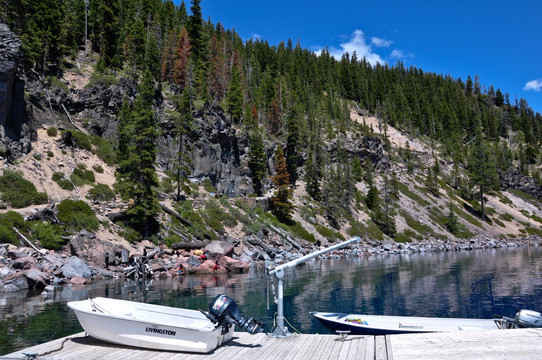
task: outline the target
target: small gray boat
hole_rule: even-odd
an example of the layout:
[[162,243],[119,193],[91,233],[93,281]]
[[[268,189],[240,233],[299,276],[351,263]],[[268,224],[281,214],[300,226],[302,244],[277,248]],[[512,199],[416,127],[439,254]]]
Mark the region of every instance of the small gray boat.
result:
[[464,331],[489,330],[536,327],[542,327],[542,314],[538,312],[530,310],[518,310],[514,318],[502,316],[498,316],[492,319],[445,318],[429,317],[391,316],[367,315],[323,312],[317,312],[313,313],[317,320],[323,325],[333,331],[345,331],[351,334],[368,335],[378,335],[431,332]]

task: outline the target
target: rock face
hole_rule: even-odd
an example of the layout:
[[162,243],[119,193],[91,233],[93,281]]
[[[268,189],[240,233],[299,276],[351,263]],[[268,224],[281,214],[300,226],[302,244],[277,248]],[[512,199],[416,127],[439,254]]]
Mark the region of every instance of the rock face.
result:
[[500,173],[501,188],[505,189],[517,189],[522,191],[538,199],[542,199],[542,187],[535,183],[533,178],[523,176],[518,170],[515,170],[504,173]]
[[[209,104],[205,104],[202,109],[193,114],[194,129],[184,138],[184,148],[191,153],[191,159],[192,169],[191,176],[197,180],[208,178],[219,192],[230,195],[248,194],[253,191],[248,168],[245,164],[248,150],[248,139],[243,132],[238,132],[219,106]],[[157,163],[164,169],[169,169],[176,158],[178,150],[178,134],[174,124],[168,121],[161,121],[162,135],[158,142],[159,152]]]
[[123,248],[115,246],[109,242],[97,239],[94,234],[88,232],[83,230],[76,237],[71,240],[68,245],[71,255],[79,257],[89,264],[102,268],[106,266],[106,255],[108,258],[108,264],[115,265],[115,260],[109,261],[110,258],[114,259],[115,257],[110,255],[118,254],[119,256]]
[[17,71],[19,62],[22,58],[21,43],[19,38],[14,34],[10,30],[5,24],[0,24],[0,142],[2,142],[7,156],[20,154],[29,152],[33,133],[26,121],[24,93],[24,82],[17,77]]

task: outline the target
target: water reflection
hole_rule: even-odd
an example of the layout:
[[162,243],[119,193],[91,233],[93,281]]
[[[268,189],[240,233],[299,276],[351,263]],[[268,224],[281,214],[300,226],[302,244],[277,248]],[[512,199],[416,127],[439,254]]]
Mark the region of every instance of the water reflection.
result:
[[[447,253],[413,254],[313,261],[285,271],[284,284],[285,317],[294,328],[305,333],[327,332],[309,313],[313,311],[331,311],[373,314],[488,318],[495,314],[511,315],[518,307],[542,311],[542,248],[524,248],[518,249]],[[233,298],[247,317],[254,316],[264,321],[266,331],[271,331],[276,308],[271,298],[269,311],[266,302],[267,279],[264,269],[255,267],[247,274],[208,276],[182,276],[164,280],[141,281],[125,280],[111,280],[85,286],[62,287],[54,295],[46,297],[30,293],[18,293],[0,294],[0,355],[38,343],[82,331],[75,316],[66,306],[66,302],[100,296],[195,309],[206,309],[216,295],[224,293]]]

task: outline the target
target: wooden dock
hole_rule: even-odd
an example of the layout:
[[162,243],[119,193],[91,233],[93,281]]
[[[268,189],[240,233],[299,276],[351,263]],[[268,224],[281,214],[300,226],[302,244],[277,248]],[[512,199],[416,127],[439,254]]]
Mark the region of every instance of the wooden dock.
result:
[[23,359],[27,358],[24,354],[39,354],[35,359],[90,360],[98,359],[181,360],[241,359],[246,360],[313,360],[376,359],[381,360],[392,359],[396,360],[407,359],[537,359],[542,358],[542,329],[521,329],[517,330],[467,331],[462,332],[375,336],[347,336],[343,342],[337,335],[295,335],[290,338],[270,338],[264,334],[251,335],[247,333],[236,332],[232,340],[207,354],[180,353],[139,349],[106,343],[88,336],[84,333],[79,333],[72,336],[55,340],[6,355],[0,356],[0,359]]

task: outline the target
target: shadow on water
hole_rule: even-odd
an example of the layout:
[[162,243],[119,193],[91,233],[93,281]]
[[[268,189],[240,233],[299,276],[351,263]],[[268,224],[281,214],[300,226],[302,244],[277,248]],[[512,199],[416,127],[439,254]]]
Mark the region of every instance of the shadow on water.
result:
[[[297,330],[304,333],[329,333],[309,313],[313,311],[325,311],[385,315],[490,318],[495,314],[510,315],[518,308],[542,311],[542,248],[528,248],[445,253],[406,254],[402,255],[320,260],[302,264],[285,272],[284,285],[284,314],[290,331]],[[33,345],[82,331],[74,313],[66,307],[66,302],[100,296],[186,308],[206,310],[216,295],[223,293],[235,299],[245,316],[260,318],[264,323],[264,331],[272,331],[276,307],[271,293],[270,306],[267,310],[267,277],[263,268],[255,267],[247,274],[227,274],[216,276],[184,276],[161,280],[139,281],[117,279],[102,281],[86,286],[62,286],[54,295],[44,296],[32,292],[0,294],[0,354],[5,354]]]

